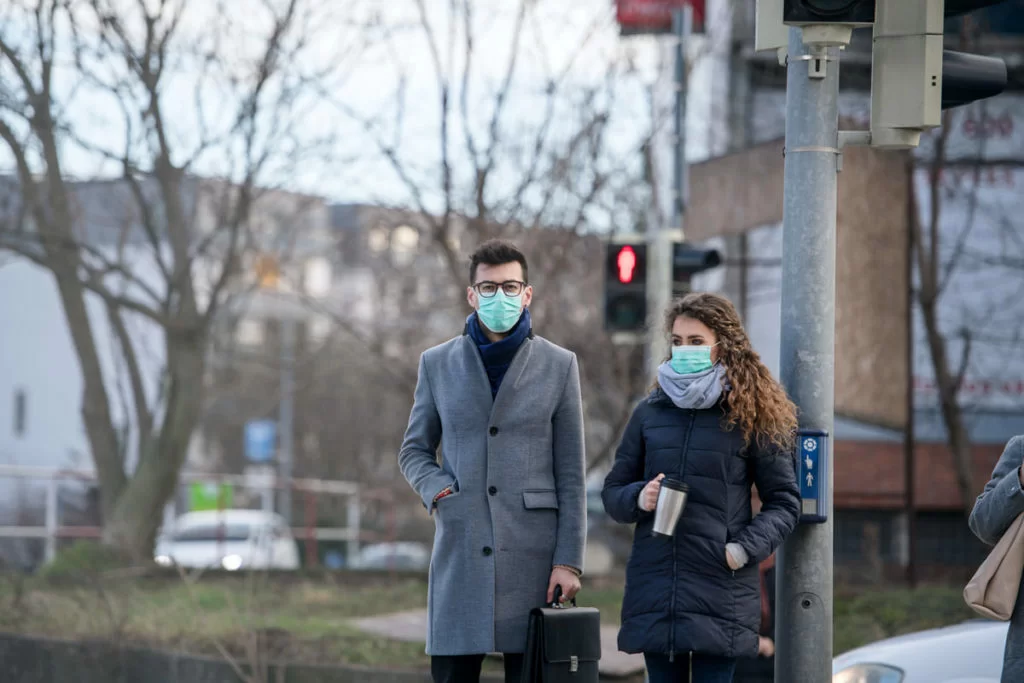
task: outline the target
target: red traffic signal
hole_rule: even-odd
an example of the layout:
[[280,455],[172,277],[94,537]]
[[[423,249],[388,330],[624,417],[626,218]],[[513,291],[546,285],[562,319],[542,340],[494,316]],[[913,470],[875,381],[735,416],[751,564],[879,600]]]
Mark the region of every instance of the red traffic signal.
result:
[[623,332],[636,333],[643,332],[645,328],[647,309],[646,280],[647,276],[646,262],[647,254],[647,245],[639,239],[631,242],[606,243],[604,308],[605,312],[605,329],[612,332]]
[[631,246],[627,245],[621,247],[616,258],[616,264],[619,282],[623,284],[628,284],[632,282],[636,273],[637,261],[637,257],[635,252]]

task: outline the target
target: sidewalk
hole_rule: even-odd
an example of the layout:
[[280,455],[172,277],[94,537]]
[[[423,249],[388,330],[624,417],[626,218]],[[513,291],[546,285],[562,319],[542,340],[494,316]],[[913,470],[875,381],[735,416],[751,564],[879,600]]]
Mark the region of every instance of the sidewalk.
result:
[[[427,610],[415,610],[353,620],[353,624],[365,632],[397,640],[409,642],[425,642]],[[601,630],[602,656],[599,666],[600,673],[604,676],[613,677],[628,677],[643,672],[644,665],[642,656],[625,654],[617,650],[617,626],[603,626]]]

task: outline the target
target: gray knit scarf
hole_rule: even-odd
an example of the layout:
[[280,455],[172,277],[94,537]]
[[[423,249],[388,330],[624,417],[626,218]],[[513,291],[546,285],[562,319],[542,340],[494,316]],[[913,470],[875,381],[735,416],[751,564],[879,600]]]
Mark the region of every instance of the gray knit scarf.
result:
[[717,404],[727,387],[726,368],[720,363],[715,363],[710,369],[700,373],[684,375],[675,372],[667,361],[658,368],[658,384],[675,405],[682,409],[708,409]]

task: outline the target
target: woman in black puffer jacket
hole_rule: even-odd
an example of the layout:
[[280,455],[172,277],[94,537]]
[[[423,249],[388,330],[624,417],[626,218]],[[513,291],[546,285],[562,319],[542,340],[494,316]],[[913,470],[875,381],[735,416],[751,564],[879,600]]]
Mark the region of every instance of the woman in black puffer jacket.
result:
[[[665,320],[672,343],[671,358],[658,369],[658,386],[634,410],[602,492],[606,512],[619,523],[636,523],[633,547],[627,568],[619,648],[626,653],[644,653],[651,683],[674,681],[731,682],[738,656],[757,656],[760,618],[759,563],[770,555],[796,526],[799,510],[799,490],[795,476],[794,438],[797,425],[796,408],[753,350],[732,303],[714,294],[690,294],[672,305]],[[652,527],[661,478],[666,476],[685,482],[690,495],[672,538],[653,536]],[[751,486],[756,484],[763,506],[756,518],[751,513]]]

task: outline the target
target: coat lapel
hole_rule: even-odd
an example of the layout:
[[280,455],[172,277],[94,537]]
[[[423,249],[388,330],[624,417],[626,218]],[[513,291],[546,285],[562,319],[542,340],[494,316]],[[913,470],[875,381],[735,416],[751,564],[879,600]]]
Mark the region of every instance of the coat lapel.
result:
[[[492,409],[492,414],[504,408],[504,404],[513,399],[508,397],[515,393],[522,378],[529,361],[533,344],[533,338],[527,338],[522,344],[515,356],[502,381],[494,401]],[[491,388],[488,380],[488,394]],[[485,372],[484,379],[487,380]]]
[[467,389],[472,399],[480,405],[486,406],[488,415],[493,407],[493,401],[490,384],[480,353],[475,343],[469,335],[462,335],[462,346],[463,360],[466,373]]

